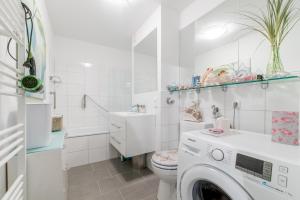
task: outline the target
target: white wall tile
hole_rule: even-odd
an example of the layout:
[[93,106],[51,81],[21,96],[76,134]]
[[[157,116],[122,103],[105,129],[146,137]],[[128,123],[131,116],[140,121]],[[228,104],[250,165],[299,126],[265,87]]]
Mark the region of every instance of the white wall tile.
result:
[[239,108],[239,109],[244,110],[252,110],[261,111],[265,110],[265,106],[266,90],[262,89],[260,84],[256,85],[241,85],[236,87],[232,87],[228,88],[227,92],[225,92],[225,109],[233,109],[233,102],[238,101],[236,102],[240,103]]
[[[127,111],[131,104],[131,90],[125,87],[126,83],[131,82],[131,57],[130,52],[92,44],[62,37],[55,37],[56,49],[56,57],[55,74],[61,76],[63,83],[56,86],[57,91],[58,107],[66,107],[67,109],[58,108],[56,113],[61,113],[67,116],[66,128],[81,128],[101,126],[106,127],[106,121],[102,119],[104,116],[102,112],[90,101],[87,102],[87,110],[81,110],[81,99],[84,93],[93,97],[97,103],[106,108],[113,111]],[[90,68],[86,68],[82,66],[82,62],[90,62],[93,66]],[[125,97],[127,101],[123,101]]]
[[282,83],[270,84],[266,94],[266,104],[267,108],[265,108],[269,111],[299,111],[299,106],[300,92],[299,87],[300,89],[300,83],[298,82],[280,82]]
[[239,128],[242,130],[253,131],[253,132],[264,133],[265,131],[265,112],[263,111],[240,111],[240,117],[239,122],[240,120],[240,124]]
[[91,149],[89,151],[89,163],[93,163],[103,161],[108,159],[107,155],[107,151],[106,147],[101,147],[103,148],[99,148]]
[[89,163],[89,155],[88,150],[84,150],[86,151],[81,151],[69,153],[67,153],[67,167],[70,168],[78,166],[85,165]]
[[88,141],[87,137],[78,137],[76,138],[70,138],[66,139],[66,150],[68,153],[80,151],[88,149]]
[[96,135],[88,137],[88,145],[89,149],[102,148],[107,146],[108,145],[107,140],[107,134],[102,134],[104,135]]

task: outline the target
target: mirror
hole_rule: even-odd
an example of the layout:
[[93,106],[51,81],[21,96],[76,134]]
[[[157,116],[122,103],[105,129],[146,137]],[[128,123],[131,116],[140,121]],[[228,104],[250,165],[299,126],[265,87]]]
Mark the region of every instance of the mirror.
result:
[[[184,91],[180,93],[181,103],[181,118],[185,120],[191,120],[189,110],[196,111],[200,111],[202,121],[210,121],[215,122],[216,116],[213,115],[212,106],[217,107],[220,111],[221,115],[230,120],[232,127],[239,129],[258,132],[264,132],[270,134],[272,125],[272,111],[282,110],[285,111],[299,111],[299,97],[298,92],[299,82],[280,81],[270,84],[265,88],[260,84],[233,84],[236,82],[246,82],[249,80],[255,80],[259,74],[265,74],[269,62],[271,57],[271,50],[269,42],[260,34],[245,27],[245,24],[252,25],[250,21],[245,19],[241,14],[245,11],[259,13],[259,9],[266,10],[267,0],[227,0],[211,11],[184,28],[180,30],[180,81],[179,85],[180,89],[191,88],[195,82],[194,80],[200,79],[201,86],[207,86],[216,85],[224,83],[233,83],[229,86],[224,88],[220,87],[211,87],[201,88],[199,92],[192,90]],[[292,30],[281,45],[280,50],[281,57],[285,72],[298,75],[300,62],[299,57],[296,52],[300,52],[300,45],[294,45],[299,43],[300,23],[298,23]],[[295,0],[296,8],[300,8],[300,0]],[[234,107],[235,103],[239,103],[237,107]],[[275,102],[281,102],[275,106]],[[282,99],[278,98],[282,95]]]
[[155,29],[137,45],[134,48],[134,68],[133,66],[134,74],[133,72],[134,78],[133,76],[134,84],[134,94],[137,94],[150,92],[157,91],[157,35],[157,30]]
[[[251,21],[246,19],[243,15],[246,11],[259,14],[260,10],[266,11],[266,0],[227,0],[207,14],[195,21],[191,24],[180,31],[180,55],[181,77],[181,85],[192,85],[192,75],[198,75],[203,76],[208,68],[218,69],[224,67],[230,68],[233,73],[243,73],[266,74],[267,66],[271,57],[271,51],[269,42],[259,33],[246,28],[245,24],[250,25],[254,25]],[[298,39],[297,35],[300,31],[300,22],[292,30],[282,44],[280,50],[282,62],[284,66],[284,70],[291,73],[300,71],[295,67],[300,65],[295,52],[299,52],[300,48],[298,45],[293,45]],[[299,9],[300,0],[295,0],[296,6]]]

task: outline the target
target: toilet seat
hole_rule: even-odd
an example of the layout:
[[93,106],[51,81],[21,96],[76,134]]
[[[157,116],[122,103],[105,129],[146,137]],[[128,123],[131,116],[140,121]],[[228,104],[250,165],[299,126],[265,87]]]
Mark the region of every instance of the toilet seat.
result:
[[177,170],[178,164],[178,157],[177,150],[172,150],[168,151],[166,151],[156,152],[152,157],[152,161],[151,159],[153,166],[154,166],[160,169],[167,170]]

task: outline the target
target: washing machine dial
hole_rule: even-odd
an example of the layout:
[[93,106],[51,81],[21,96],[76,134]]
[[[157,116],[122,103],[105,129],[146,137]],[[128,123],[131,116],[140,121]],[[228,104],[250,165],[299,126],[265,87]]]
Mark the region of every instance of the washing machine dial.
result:
[[225,156],[224,157],[224,152],[220,149],[213,149],[211,152],[211,157],[216,161],[223,161]]

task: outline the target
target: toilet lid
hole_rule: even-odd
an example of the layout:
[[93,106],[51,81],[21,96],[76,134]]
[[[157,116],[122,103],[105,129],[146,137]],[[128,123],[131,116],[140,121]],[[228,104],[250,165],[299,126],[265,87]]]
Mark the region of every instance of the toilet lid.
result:
[[155,164],[167,167],[177,167],[178,163],[178,151],[176,150],[172,150],[168,151],[157,152],[152,156],[152,160]]

